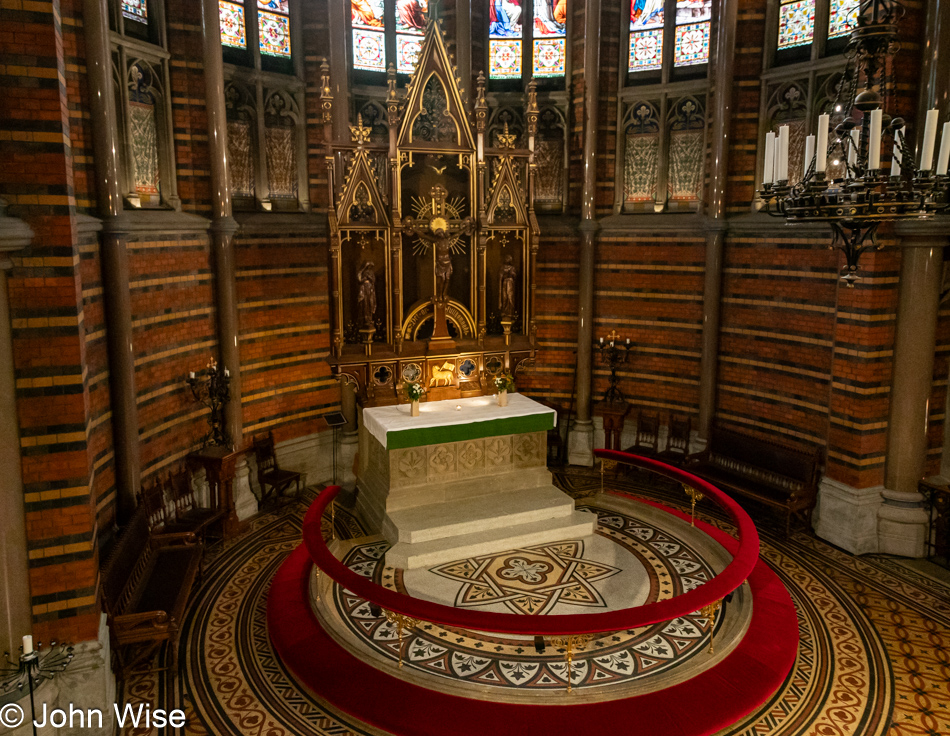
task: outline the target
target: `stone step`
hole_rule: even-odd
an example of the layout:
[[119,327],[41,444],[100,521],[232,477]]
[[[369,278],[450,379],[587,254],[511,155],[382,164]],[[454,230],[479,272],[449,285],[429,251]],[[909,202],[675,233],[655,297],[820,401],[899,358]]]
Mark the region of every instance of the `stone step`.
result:
[[386,564],[405,570],[420,568],[481,555],[496,553],[532,545],[582,538],[593,535],[596,516],[588,512],[574,511],[568,516],[562,516],[511,526],[501,526],[459,536],[444,538],[413,544],[402,542],[396,544],[386,552]]
[[391,512],[384,531],[387,537],[396,541],[414,544],[479,532],[501,527],[521,525],[553,518],[567,517],[574,512],[574,501],[551,484],[546,487],[524,488],[518,490],[450,502],[430,504]]

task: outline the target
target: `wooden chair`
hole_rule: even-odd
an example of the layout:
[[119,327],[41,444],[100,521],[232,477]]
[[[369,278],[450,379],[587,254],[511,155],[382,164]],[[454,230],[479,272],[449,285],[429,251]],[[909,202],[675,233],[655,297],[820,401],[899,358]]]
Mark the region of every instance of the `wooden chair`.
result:
[[277,461],[273,434],[271,431],[264,439],[254,438],[254,449],[257,465],[257,476],[261,491],[261,503],[278,498],[292,484],[296,484],[296,491],[299,495],[301,474],[298,472],[281,469]]
[[175,516],[175,526],[179,527],[178,531],[190,531],[203,541],[209,536],[209,532],[217,527],[217,538],[223,538],[223,522],[227,512],[223,509],[200,506],[192,486],[190,474],[183,468],[178,471],[170,474],[166,482],[166,487],[174,504]]
[[658,412],[652,413],[640,410],[638,414],[634,445],[626,450],[631,453],[646,456],[654,456],[658,455],[659,431],[660,420]]
[[659,458],[667,462],[683,462],[689,454],[691,427],[691,417],[687,415],[679,415],[671,413],[669,418],[667,442],[665,450],[659,453]]

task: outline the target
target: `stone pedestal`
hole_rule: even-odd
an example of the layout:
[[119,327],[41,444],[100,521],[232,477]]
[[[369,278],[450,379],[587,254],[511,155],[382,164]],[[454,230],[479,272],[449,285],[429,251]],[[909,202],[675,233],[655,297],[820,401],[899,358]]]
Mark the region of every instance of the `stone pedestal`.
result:
[[594,463],[593,451],[594,447],[594,428],[592,420],[575,420],[572,424],[568,436],[568,464],[573,465],[592,467]]
[[879,552],[914,558],[927,557],[927,536],[929,532],[929,519],[926,511],[922,506],[923,496],[918,493],[906,493],[898,491],[884,490],[882,494],[885,502],[878,510],[878,524]]
[[881,486],[859,489],[829,478],[823,478],[819,486],[818,503],[814,517],[814,529],[817,536],[854,554],[866,554],[879,552],[878,515],[883,503]]

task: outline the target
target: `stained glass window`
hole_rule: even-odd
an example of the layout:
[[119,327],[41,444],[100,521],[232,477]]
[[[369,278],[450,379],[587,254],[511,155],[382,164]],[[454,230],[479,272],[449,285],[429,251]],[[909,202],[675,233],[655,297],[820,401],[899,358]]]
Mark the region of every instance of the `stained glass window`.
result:
[[554,77],[563,76],[566,71],[566,0],[534,0],[533,49],[533,76],[538,77]]
[[147,24],[148,20],[147,11],[147,4],[146,0],[122,0],[122,15],[126,18],[140,23]]
[[410,74],[414,69],[421,51],[422,38],[425,30],[427,4],[427,0],[396,0],[396,60],[398,72]]
[[260,39],[259,44],[261,53],[274,56],[291,57],[291,48],[289,28],[289,17],[268,12],[258,11]]
[[520,79],[522,74],[522,37],[523,31],[521,21],[522,9],[521,0],[490,0],[489,11],[489,39],[490,79]]
[[676,7],[676,26],[674,38],[674,66],[686,66],[707,63],[709,59],[709,38],[712,0],[677,0]]
[[662,67],[664,11],[664,0],[631,0],[629,67],[629,72],[656,70]]
[[815,0],[797,0],[790,2],[783,2],[780,8],[778,39],[778,48],[781,49],[810,44],[814,38],[815,18]]
[[241,49],[246,49],[247,45],[246,39],[245,10],[242,5],[224,0],[219,0],[219,19],[221,39],[222,44],[229,47]]
[[289,14],[289,0],[258,0],[257,4],[259,9],[269,11],[278,12],[286,15]]
[[857,20],[860,3],[860,0],[831,0],[830,6],[829,29],[829,38],[835,38],[849,34],[857,25]]
[[384,0],[351,0],[351,8],[353,43],[353,65],[355,69],[382,72],[386,72],[386,64]]

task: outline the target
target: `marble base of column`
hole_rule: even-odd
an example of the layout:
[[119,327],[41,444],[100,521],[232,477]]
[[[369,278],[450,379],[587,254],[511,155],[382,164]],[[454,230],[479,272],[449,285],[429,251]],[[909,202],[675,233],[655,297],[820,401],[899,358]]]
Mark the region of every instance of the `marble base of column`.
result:
[[879,552],[913,558],[927,557],[930,522],[927,512],[923,507],[924,498],[920,493],[894,491],[885,489],[882,494],[885,502],[878,510],[878,522]]
[[878,513],[883,503],[882,495],[883,487],[855,488],[825,476],[820,482],[818,494],[818,505],[813,516],[814,533],[822,539],[854,554],[879,553]]
[[258,501],[250,486],[250,468],[247,458],[245,457],[237,462],[233,484],[233,494],[235,506],[235,512],[239,521],[243,521],[258,512]]
[[116,682],[111,666],[111,656],[109,632],[106,623],[106,615],[102,613],[98,638],[74,644],[74,657],[67,669],[55,676],[54,680],[60,692],[60,699],[56,706],[69,712],[69,703],[85,714],[90,708],[102,711],[102,725],[100,729],[98,716],[86,721],[83,728],[78,728],[78,719],[74,723],[75,728],[67,727],[54,732],[59,734],[78,735],[94,734],[98,736],[110,736],[115,732],[113,703],[119,702],[116,696]]
[[573,465],[592,467],[594,463],[593,451],[594,447],[594,426],[592,420],[574,420],[568,434],[568,464]]

